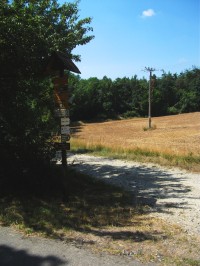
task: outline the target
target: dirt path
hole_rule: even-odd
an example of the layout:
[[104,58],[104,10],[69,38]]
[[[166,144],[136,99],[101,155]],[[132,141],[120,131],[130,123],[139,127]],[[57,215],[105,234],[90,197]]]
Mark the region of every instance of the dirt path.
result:
[[179,170],[180,169],[169,169],[151,164],[144,164],[119,160],[109,159],[98,157],[90,156],[82,154],[74,155],[71,154],[69,160],[69,164],[71,164],[78,170],[100,179],[104,180],[107,182],[121,186],[137,195],[136,200],[143,203],[151,206],[151,214],[165,219],[169,222],[178,224],[182,227],[189,233],[200,234],[200,174],[194,174]]

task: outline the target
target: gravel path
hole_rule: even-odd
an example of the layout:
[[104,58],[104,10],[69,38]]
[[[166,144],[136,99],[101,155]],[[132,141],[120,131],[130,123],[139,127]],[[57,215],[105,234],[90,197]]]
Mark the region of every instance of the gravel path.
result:
[[121,186],[137,195],[136,200],[144,204],[148,204],[151,208],[152,215],[160,217],[165,219],[169,222],[178,224],[182,227],[189,233],[200,234],[200,174],[194,174],[174,168],[170,169],[151,164],[146,164],[134,162],[90,156],[82,154],[74,155],[71,154],[69,158],[69,164],[73,165],[78,170],[100,179],[104,180],[107,182]]

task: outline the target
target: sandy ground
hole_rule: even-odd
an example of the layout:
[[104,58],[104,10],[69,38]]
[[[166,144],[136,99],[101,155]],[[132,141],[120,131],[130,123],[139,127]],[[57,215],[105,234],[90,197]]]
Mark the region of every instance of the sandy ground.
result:
[[200,173],[198,174],[189,173],[185,171],[173,168],[169,169],[152,164],[146,164],[134,162],[96,157],[83,154],[69,154],[68,163],[79,171],[113,184],[119,185],[132,192],[134,196],[134,201],[138,201],[138,203],[147,204],[150,206],[150,215],[161,217],[171,223],[179,224],[187,232],[193,234],[200,234]]

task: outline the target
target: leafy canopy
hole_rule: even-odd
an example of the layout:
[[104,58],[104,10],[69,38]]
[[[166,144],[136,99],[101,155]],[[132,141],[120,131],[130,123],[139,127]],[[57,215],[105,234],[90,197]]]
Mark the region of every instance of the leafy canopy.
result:
[[75,60],[80,60],[80,55],[72,55],[72,50],[78,45],[83,45],[88,43],[94,36],[88,36],[87,33],[93,30],[89,25],[91,22],[91,18],[79,19],[78,1],[74,3],[66,3],[61,6],[58,4],[56,0],[14,0],[10,2],[8,1],[2,1],[0,8],[0,33],[1,31],[0,45],[1,51],[5,51],[2,56],[1,61],[3,59],[7,61],[3,69],[5,74],[16,72],[19,67],[21,72],[28,76],[41,73],[41,68],[52,51],[61,51],[65,52]]
[[84,45],[91,41],[94,36],[88,34],[93,30],[90,26],[91,18],[79,19],[78,1],[73,3],[66,3],[60,6],[56,0],[15,0],[11,1],[1,0],[0,5],[0,107],[0,122],[1,134],[0,138],[1,152],[1,157],[3,161],[12,159],[12,164],[15,162],[25,165],[25,161],[30,161],[34,158],[43,158],[49,154],[49,149],[46,141],[48,138],[54,125],[54,120],[52,115],[53,107],[53,95],[50,78],[44,76],[44,70],[48,58],[53,51],[60,51],[64,52],[71,58],[75,60],[80,60],[80,55],[73,55],[73,49],[78,45]]

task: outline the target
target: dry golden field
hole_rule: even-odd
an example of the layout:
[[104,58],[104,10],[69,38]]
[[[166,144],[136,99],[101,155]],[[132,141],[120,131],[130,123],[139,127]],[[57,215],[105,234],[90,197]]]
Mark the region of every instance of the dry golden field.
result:
[[73,129],[73,138],[89,147],[90,146],[100,145],[114,149],[122,148],[124,151],[129,150],[137,149],[137,148],[155,152],[159,152],[172,155],[187,155],[200,156],[200,112],[193,113],[190,113],[170,116],[158,117],[152,117],[152,130],[145,130],[148,126],[148,118],[136,118],[124,120],[118,120],[96,123],[79,123],[79,125]]

